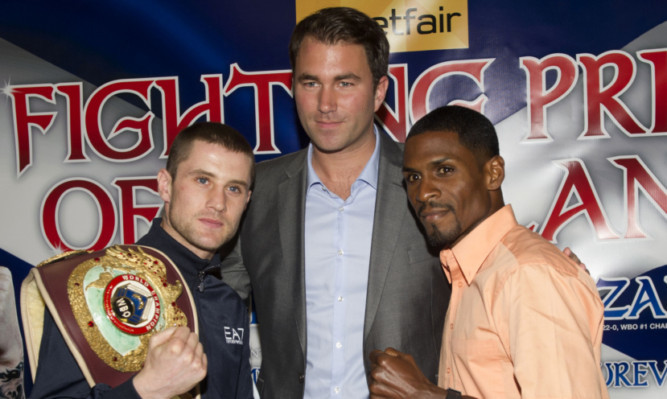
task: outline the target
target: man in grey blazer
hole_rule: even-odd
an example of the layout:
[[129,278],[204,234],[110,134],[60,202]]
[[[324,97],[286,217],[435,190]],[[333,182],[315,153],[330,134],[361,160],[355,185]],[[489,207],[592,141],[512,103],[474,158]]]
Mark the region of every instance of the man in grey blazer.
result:
[[[368,398],[367,378],[370,371],[369,352],[391,346],[414,357],[419,367],[430,380],[436,381],[443,322],[450,291],[436,255],[430,251],[408,204],[402,181],[402,146],[374,127],[374,113],[383,102],[388,84],[387,78],[389,46],[385,34],[375,21],[355,10],[347,8],[331,8],[319,11],[297,24],[290,43],[290,57],[293,69],[293,91],[299,118],[311,141],[308,148],[257,165],[253,196],[241,228],[239,242],[243,263],[249,274],[258,321],[262,355],[262,364],[257,386],[263,398],[331,397]],[[241,264],[224,266],[223,275],[231,277],[226,281],[242,292],[244,287],[238,277]]]

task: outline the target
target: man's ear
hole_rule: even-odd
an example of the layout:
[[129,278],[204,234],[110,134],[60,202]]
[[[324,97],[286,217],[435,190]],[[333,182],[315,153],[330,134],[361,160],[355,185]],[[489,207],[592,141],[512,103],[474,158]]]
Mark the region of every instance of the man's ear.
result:
[[251,200],[252,190],[249,190],[248,193],[246,200],[245,206],[244,209],[248,207],[247,206],[250,200]]
[[500,189],[502,183],[504,179],[504,159],[499,155],[497,155],[492,158],[486,162],[485,167],[486,181],[487,189],[491,191]]
[[374,106],[376,112],[384,101],[388,87],[389,83],[388,77],[385,75],[380,78],[376,86],[375,93],[375,97]]
[[171,176],[167,170],[163,168],[159,171],[157,176],[158,186],[158,192],[162,200],[166,203],[170,203],[171,193],[171,186],[172,180]]

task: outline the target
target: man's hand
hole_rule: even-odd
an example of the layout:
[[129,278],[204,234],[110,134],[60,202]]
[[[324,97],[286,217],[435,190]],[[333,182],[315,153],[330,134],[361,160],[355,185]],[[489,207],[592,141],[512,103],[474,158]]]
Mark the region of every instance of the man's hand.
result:
[[189,391],[206,376],[207,362],[206,356],[196,334],[191,332],[188,327],[171,327],[151,337],[144,367],[133,379],[134,386],[138,394],[144,399],[157,399],[170,398]]
[[566,247],[563,251],[563,253],[576,263],[582,268],[589,274],[591,274],[590,273],[583,262],[581,262],[577,255],[568,247]]
[[392,348],[388,348],[384,351],[376,350],[370,353],[371,367],[371,381],[369,385],[371,399],[378,398],[446,398],[447,392],[431,383],[419,369],[411,355],[402,353]]

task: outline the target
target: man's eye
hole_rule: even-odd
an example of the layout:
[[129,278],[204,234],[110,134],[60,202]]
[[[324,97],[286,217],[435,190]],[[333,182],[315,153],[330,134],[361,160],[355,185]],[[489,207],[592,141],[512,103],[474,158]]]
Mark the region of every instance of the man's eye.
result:
[[195,180],[199,183],[202,184],[207,184],[209,180],[207,179],[209,178],[203,177],[199,177]]
[[230,185],[229,190],[236,193],[241,193],[242,191],[241,187],[237,186],[231,186]]
[[405,178],[406,182],[411,183],[415,182],[415,181],[419,180],[419,175],[415,174],[407,174]]
[[345,87],[349,87],[353,86],[353,83],[351,82],[346,81],[342,81],[338,84],[340,84],[340,86]]
[[449,166],[442,166],[437,169],[437,172],[440,174],[446,174],[450,173],[454,171],[454,168],[453,168]]

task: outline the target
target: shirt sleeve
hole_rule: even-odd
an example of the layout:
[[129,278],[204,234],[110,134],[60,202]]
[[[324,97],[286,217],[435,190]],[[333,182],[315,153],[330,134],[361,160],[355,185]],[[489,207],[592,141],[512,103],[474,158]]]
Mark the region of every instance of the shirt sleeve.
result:
[[140,399],[134,387],[131,379],[115,388],[109,386],[105,384],[98,384],[91,388],[85,378],[81,370],[48,310],[45,310],[44,329],[39,354],[39,365],[33,387],[30,396],[32,398],[85,398],[96,399],[100,398],[111,399],[117,398]]
[[524,265],[512,274],[502,290],[497,308],[503,320],[507,320],[506,342],[514,367],[514,376],[521,390],[522,398],[548,397],[553,398],[602,398],[599,353],[603,315],[599,296],[575,274],[567,273],[551,265]]

